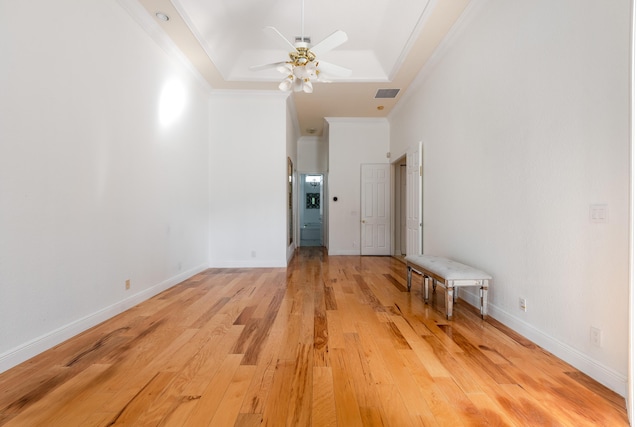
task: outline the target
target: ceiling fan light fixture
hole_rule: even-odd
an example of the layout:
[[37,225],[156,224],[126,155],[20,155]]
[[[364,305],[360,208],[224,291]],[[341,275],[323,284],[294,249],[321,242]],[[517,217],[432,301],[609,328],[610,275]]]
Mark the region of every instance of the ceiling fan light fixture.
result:
[[327,81],[325,74],[340,76],[350,76],[351,70],[325,62],[316,62],[316,54],[321,55],[341,45],[348,40],[345,32],[340,30],[336,31],[313,46],[310,46],[311,41],[310,37],[304,35],[304,0],[302,0],[302,36],[296,37],[293,44],[274,27],[270,26],[263,28],[267,33],[289,46],[289,60],[278,63],[266,64],[249,68],[256,71],[272,68],[288,76],[279,84],[279,89],[283,91],[292,90],[296,92],[303,91],[310,94],[313,90],[312,81]]

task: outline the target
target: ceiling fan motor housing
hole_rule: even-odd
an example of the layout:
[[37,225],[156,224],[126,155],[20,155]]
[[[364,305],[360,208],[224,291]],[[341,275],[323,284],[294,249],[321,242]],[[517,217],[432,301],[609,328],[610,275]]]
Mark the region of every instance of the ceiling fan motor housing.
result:
[[303,43],[307,44],[307,45],[311,43],[310,40],[310,36],[296,36],[294,40],[295,43]]

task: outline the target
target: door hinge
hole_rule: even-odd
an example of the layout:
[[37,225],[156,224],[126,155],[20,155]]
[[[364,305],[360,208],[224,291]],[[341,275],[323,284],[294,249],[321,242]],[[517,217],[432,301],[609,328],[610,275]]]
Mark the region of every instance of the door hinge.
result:
[[419,176],[422,177],[423,173],[423,169],[422,165],[420,165],[419,170]]

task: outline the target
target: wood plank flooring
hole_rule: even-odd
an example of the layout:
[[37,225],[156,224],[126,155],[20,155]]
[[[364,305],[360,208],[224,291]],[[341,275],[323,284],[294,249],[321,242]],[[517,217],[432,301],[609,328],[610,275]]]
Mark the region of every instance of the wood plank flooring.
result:
[[300,248],[287,269],[210,269],[106,322],[0,375],[0,425],[25,426],[380,426],[628,426],[624,399],[495,321],[481,319],[478,310],[461,301],[456,304],[452,321],[445,320],[442,291],[427,305],[422,304],[419,285],[406,292],[404,263],[389,257],[330,257],[319,248]]

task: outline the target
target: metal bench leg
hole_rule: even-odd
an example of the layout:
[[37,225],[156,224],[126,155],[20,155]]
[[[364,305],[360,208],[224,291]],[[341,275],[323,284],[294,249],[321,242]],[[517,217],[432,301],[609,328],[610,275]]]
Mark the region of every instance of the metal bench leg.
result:
[[453,305],[454,287],[449,282],[445,282],[445,291],[446,289],[445,298],[445,306],[447,320],[452,318]]
[[433,280],[432,278],[428,276],[424,276],[423,289],[423,299],[425,304],[428,303],[431,291],[432,284]]
[[481,287],[480,293],[481,303],[481,316],[484,320],[485,319],[487,315],[488,295],[488,284],[484,283]]

